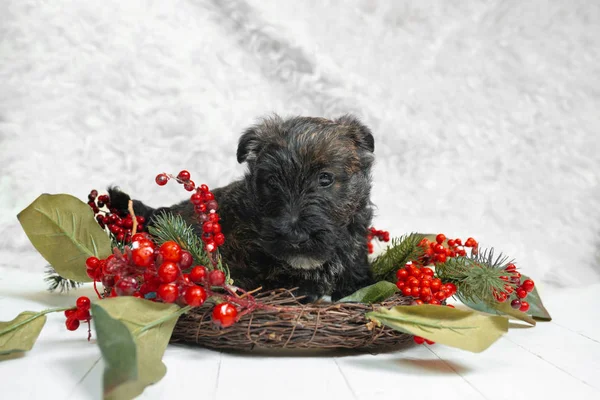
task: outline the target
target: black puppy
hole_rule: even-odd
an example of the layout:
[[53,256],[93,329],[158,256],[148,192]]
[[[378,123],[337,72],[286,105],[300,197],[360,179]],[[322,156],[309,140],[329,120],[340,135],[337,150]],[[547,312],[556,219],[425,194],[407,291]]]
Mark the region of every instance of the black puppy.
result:
[[[367,234],[372,218],[370,198],[371,182],[370,172],[374,158],[374,140],[371,131],[353,116],[345,116],[332,121],[320,118],[298,117],[284,119],[277,117],[268,118],[246,130],[240,138],[237,156],[238,163],[247,162],[249,168],[243,179],[212,191],[219,205],[220,222],[227,241],[220,249],[223,260],[229,268],[236,285],[249,290],[261,286],[266,289],[299,287],[298,295],[307,296],[305,301],[314,301],[324,295],[330,295],[334,301],[372,282],[369,272],[367,244]],[[196,223],[193,204],[188,200],[172,206],[154,209],[134,200],[134,210],[151,224],[153,216],[165,211],[179,214],[201,234],[201,227]],[[112,187],[109,191],[113,203],[125,204],[129,197]]]

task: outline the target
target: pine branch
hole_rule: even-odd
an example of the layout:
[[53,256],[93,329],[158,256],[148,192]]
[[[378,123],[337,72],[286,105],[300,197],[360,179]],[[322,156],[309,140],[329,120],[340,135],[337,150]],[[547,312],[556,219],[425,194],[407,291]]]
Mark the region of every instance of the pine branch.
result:
[[77,282],[72,280],[61,277],[54,269],[51,265],[48,265],[45,272],[46,276],[43,280],[49,284],[48,289],[49,292],[55,292],[58,288],[60,293],[67,292],[78,288],[83,285],[81,282]]
[[385,252],[375,259],[372,264],[371,269],[374,278],[378,281],[383,280],[387,280],[392,282],[396,281],[395,273],[397,269],[403,266],[410,261],[416,260],[424,254],[423,248],[418,245],[425,235],[417,233],[413,233],[397,238],[393,238],[391,245],[387,248]]
[[504,269],[510,262],[507,257],[501,254],[494,259],[494,249],[490,249],[468,257],[462,257],[450,258],[443,264],[436,265],[436,273],[443,282],[452,282],[456,284],[458,289],[457,295],[461,298],[475,303],[482,302],[488,304],[493,304],[498,303],[494,297],[495,292],[504,292],[507,284],[516,290],[517,285],[512,283],[508,280],[501,279],[511,275]]
[[208,255],[204,249],[204,244],[201,239],[196,233],[191,225],[187,224],[180,215],[176,215],[172,213],[164,212],[154,217],[154,223],[148,227],[149,233],[154,237],[157,244],[159,246],[168,241],[173,241],[177,243],[184,249],[191,253],[195,263],[206,266],[207,268],[212,269],[213,265]]

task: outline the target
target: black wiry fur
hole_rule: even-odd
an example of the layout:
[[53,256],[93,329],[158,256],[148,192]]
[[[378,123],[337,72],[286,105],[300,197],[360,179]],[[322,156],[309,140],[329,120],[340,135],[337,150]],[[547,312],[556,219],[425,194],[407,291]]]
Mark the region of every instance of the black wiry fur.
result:
[[[297,117],[285,119],[275,116],[247,129],[240,138],[237,154],[238,163],[248,162],[249,170],[242,179],[213,191],[219,206],[220,221],[226,240],[220,251],[237,285],[249,290],[261,286],[266,289],[299,287],[301,295],[306,295],[308,301],[313,301],[324,295],[330,295],[334,301],[372,282],[369,272],[366,237],[372,218],[370,198],[371,183],[370,172],[373,160],[374,143],[371,131],[351,115],[333,121],[320,118]],[[136,214],[144,216],[151,223],[152,216],[165,210],[180,214],[200,232],[201,227],[196,225],[193,207],[189,199],[170,207],[153,209],[136,200],[133,205]],[[115,188],[109,188],[112,206],[119,208],[125,208],[129,197]],[[330,187],[319,187],[319,174],[323,172],[333,173],[335,181]]]

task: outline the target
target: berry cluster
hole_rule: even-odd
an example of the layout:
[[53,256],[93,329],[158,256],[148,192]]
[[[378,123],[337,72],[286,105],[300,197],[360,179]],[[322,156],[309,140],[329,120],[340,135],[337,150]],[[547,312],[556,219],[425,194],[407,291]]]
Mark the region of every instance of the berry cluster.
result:
[[381,241],[388,242],[389,242],[390,238],[390,235],[388,231],[380,230],[378,230],[373,227],[370,227],[367,235],[367,239],[368,253],[371,254],[374,252],[374,248],[372,242],[373,239],[376,238]]
[[494,296],[497,301],[501,303],[507,301],[514,293],[514,298],[511,302],[511,307],[520,311],[525,312],[529,310],[530,306],[528,302],[523,300],[528,296],[528,294],[534,290],[535,284],[533,280],[527,279],[521,282],[521,274],[517,272],[515,264],[510,264],[506,265],[505,270],[511,276],[502,276],[499,278],[507,282],[504,288],[504,291],[494,291]]
[[411,297],[415,299],[413,303],[417,305],[424,304],[440,305],[445,300],[455,294],[457,289],[453,283],[443,283],[439,278],[435,278],[433,269],[426,267],[419,267],[410,262],[396,272],[397,281],[396,286],[401,290],[404,296]]
[[[124,210],[120,211],[111,207],[110,199],[107,194],[98,196],[98,191],[94,189],[88,194],[88,204],[93,210],[96,220],[102,229],[108,228],[109,231],[118,242],[126,243],[130,243],[132,238],[134,222],[131,214]],[[136,216],[137,225],[136,232],[143,232],[145,220],[144,216]]]
[[[206,267],[199,265],[193,266],[193,258],[190,252],[183,249],[176,242],[168,241],[157,247],[148,234],[142,233],[133,236],[131,246],[125,246],[123,254],[117,249],[106,260],[100,260],[95,257],[91,257],[86,260],[87,273],[95,282],[101,282],[105,289],[105,294],[111,297],[122,296],[132,296],[167,303],[176,303],[181,306],[197,307],[203,305],[206,299],[213,294],[211,287],[222,287],[225,283],[226,278],[224,272],[216,269],[209,272]],[[233,324],[237,315],[237,309],[229,303],[221,303],[213,311],[213,320],[215,324],[225,327]]]
[[196,191],[191,196],[190,200],[194,206],[194,208],[198,222],[202,226],[203,230],[202,239],[205,245],[205,248],[208,253],[216,252],[217,248],[223,245],[225,241],[225,236],[221,231],[221,227],[219,223],[219,216],[216,212],[218,208],[218,204],[213,193],[204,184],[197,187],[191,179],[190,172],[183,170],[175,177],[166,173],[162,173],[156,176],[155,181],[160,186],[165,186],[170,179],[175,179],[178,183],[183,185],[185,190],[190,191]]
[[[460,256],[463,257],[467,255],[465,248],[471,248],[471,254],[477,254],[478,250],[478,243],[473,238],[469,237],[465,242],[464,247],[461,238],[451,239],[447,240],[446,236],[440,233],[436,237],[436,241],[434,242],[424,237],[418,246],[424,247],[425,253],[420,261],[421,265],[428,265],[431,263],[438,264],[443,264],[448,258],[452,258]],[[443,246],[446,241],[447,247]]]
[[69,331],[73,331],[77,330],[80,326],[80,322],[83,321],[88,323],[88,341],[91,337],[91,328],[90,324],[91,318],[90,311],[91,303],[89,298],[85,296],[77,298],[76,304],[76,308],[65,310],[64,314],[66,318],[66,322],[65,323],[66,327]]

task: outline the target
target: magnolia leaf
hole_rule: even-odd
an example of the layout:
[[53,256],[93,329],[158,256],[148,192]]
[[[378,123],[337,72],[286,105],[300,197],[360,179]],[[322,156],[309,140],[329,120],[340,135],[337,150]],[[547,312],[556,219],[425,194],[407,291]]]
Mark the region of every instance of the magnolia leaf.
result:
[[473,309],[479,311],[491,314],[500,315],[507,315],[519,320],[526,322],[534,326],[536,325],[536,321],[528,315],[518,310],[513,309],[508,301],[502,303],[498,303],[492,306],[482,301],[478,302],[477,303],[466,299],[464,297],[457,294],[457,296],[462,303],[468,307]]
[[[535,319],[543,321],[551,321],[552,318],[547,310],[543,304],[540,296],[538,292],[536,287],[534,287],[533,291],[529,293],[525,300],[530,304],[530,309],[526,312],[531,315]],[[524,281],[531,278],[521,274],[521,280]]]
[[31,204],[19,213],[17,217],[29,239],[38,252],[50,263],[61,277],[79,282],[88,282],[92,280],[86,274],[85,260],[90,257],[107,258],[111,253],[111,242],[109,237],[103,229],[96,222],[92,211],[88,205],[75,197],[65,194],[42,194]]
[[10,354],[11,353],[28,351],[32,349],[46,321],[46,317],[43,313],[37,312],[26,311],[19,314],[16,318],[11,321],[5,322],[0,322],[0,355]]
[[390,309],[381,308],[375,311],[365,314],[368,318],[394,329],[442,344],[476,353],[482,352],[508,331],[508,319],[501,316],[490,316],[471,311],[433,305],[420,305],[418,306],[397,306]]
[[92,304],[92,311],[99,345],[106,363],[103,380],[104,384],[104,398],[117,400],[134,398],[141,394],[146,387],[160,381],[166,373],[166,367],[162,361],[162,357],[171,337],[172,332],[179,316],[181,308],[173,304],[157,303],[146,300],[128,296],[124,297],[107,298]]
[[377,303],[387,299],[399,290],[394,283],[386,281],[380,281],[375,284],[362,288],[350,295],[337,301],[340,302],[347,302],[370,303]]

